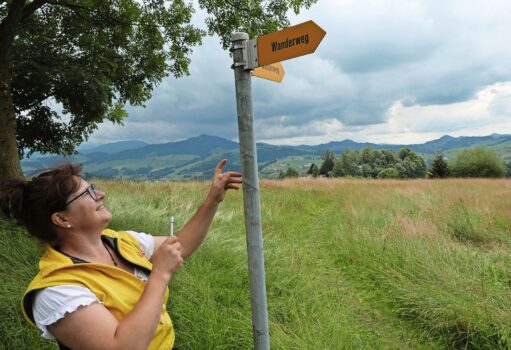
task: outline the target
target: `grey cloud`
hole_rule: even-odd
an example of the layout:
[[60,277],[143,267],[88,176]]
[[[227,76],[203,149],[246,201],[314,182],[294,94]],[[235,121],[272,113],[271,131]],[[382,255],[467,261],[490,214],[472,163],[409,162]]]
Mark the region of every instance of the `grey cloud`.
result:
[[[315,54],[283,62],[286,74],[282,85],[253,78],[254,116],[259,134],[267,126],[281,127],[281,135],[304,136],[315,135],[320,131],[310,127],[312,121],[338,120],[349,130],[384,123],[388,117],[388,109],[399,100],[403,106],[449,104],[469,100],[484,87],[499,81],[511,81],[511,47],[508,43],[511,32],[511,23],[507,15],[511,10],[511,4],[506,1],[494,1],[489,4],[456,0],[440,1],[369,0],[362,2],[341,2],[337,0],[322,0],[292,22],[299,23],[312,18],[328,32]],[[221,49],[218,38],[205,39],[203,46],[196,49],[192,57],[191,76],[179,79],[167,78],[155,91],[146,108],[129,108],[128,123],[159,122],[162,129],[166,122],[172,130],[167,133],[174,138],[184,138],[204,133],[231,138],[237,138],[237,126],[233,76],[229,54]],[[506,101],[492,105],[496,113],[508,113]]]
[[[138,123],[159,122],[160,128],[165,128],[165,122],[171,130],[168,140],[181,139],[205,133],[230,138],[235,136],[237,132],[234,84],[234,74],[230,67],[231,61],[228,52],[222,50],[218,44],[216,38],[206,38],[202,47],[198,48],[193,55],[190,69],[191,75],[177,79],[169,77],[165,80],[154,90],[152,98],[146,102],[145,107],[131,106],[127,107],[129,115],[125,124]],[[146,134],[146,138],[152,136]]]

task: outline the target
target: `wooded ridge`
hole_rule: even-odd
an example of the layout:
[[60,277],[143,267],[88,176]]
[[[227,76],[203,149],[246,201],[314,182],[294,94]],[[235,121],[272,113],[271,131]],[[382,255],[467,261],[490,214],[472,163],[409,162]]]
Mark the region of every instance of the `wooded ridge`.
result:
[[[240,171],[239,150],[239,143],[215,136],[201,135],[181,141],[158,144],[148,144],[138,141],[125,141],[107,144],[92,148],[81,148],[78,154],[66,158],[61,156],[34,156],[21,162],[25,175],[30,176],[32,172],[38,169],[51,166],[66,159],[83,164],[86,175],[111,178],[123,178],[145,180],[158,180],[169,179],[180,180],[209,178],[211,170],[219,159],[225,158],[229,160],[229,169]],[[277,177],[279,169],[278,165],[282,164],[281,169],[286,169],[291,161],[297,169],[305,169],[313,162],[320,163],[321,155],[328,150],[333,152],[337,155],[347,150],[358,150],[368,147],[380,150],[391,150],[395,152],[404,147],[408,147],[413,151],[421,155],[429,164],[432,160],[435,152],[442,152],[448,159],[454,157],[459,151],[476,146],[482,146],[491,149],[506,162],[511,160],[511,135],[494,135],[475,137],[456,137],[446,136],[422,144],[400,145],[393,145],[356,142],[351,140],[336,141],[318,145],[282,146],[261,143],[257,144],[259,168],[262,177]]]

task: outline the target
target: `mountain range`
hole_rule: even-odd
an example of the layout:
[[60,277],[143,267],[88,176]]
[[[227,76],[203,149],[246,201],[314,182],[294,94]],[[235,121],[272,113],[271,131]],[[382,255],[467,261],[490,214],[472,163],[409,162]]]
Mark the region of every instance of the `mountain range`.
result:
[[[142,180],[184,180],[209,178],[217,162],[224,158],[229,160],[227,170],[240,171],[239,143],[215,136],[200,135],[183,141],[155,144],[150,144],[139,141],[124,141],[106,144],[96,147],[79,147],[77,154],[69,157],[55,156],[34,156],[21,162],[23,170],[28,176],[37,169],[49,167],[66,160],[83,164],[86,177],[124,178]],[[257,152],[260,176],[266,178],[276,177],[280,171],[285,171],[290,165],[303,174],[312,163],[321,164],[321,155],[328,149],[337,155],[348,149],[358,150],[368,147],[376,149],[389,149],[396,152],[403,147],[409,147],[430,162],[435,152],[442,152],[448,160],[464,149],[477,146],[482,146],[492,149],[502,158],[507,161],[511,161],[511,135],[492,134],[488,136],[466,137],[456,137],[446,136],[421,144],[406,144],[398,145],[366,143],[355,142],[351,140],[335,141],[319,145],[281,146],[262,143],[257,143]]]

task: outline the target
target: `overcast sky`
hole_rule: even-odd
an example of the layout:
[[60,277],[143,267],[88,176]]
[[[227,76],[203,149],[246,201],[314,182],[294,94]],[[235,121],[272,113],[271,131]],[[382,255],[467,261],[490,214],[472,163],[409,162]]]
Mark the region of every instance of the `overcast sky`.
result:
[[[511,0],[319,0],[315,6],[290,19],[293,25],[312,19],[327,32],[316,53],[283,62],[286,73],[281,84],[252,77],[256,141],[276,144],[317,144],[346,139],[382,143],[422,143],[447,134],[453,136],[487,135],[492,133],[511,134]],[[89,143],[103,143],[130,139],[154,143],[177,141],[201,134],[215,135],[237,141],[238,137],[234,87],[234,73],[230,68],[233,59],[221,47],[218,37],[207,37],[191,56],[190,76],[177,79],[169,77],[156,88],[146,107],[128,108],[129,116],[122,127],[105,122],[91,137]],[[198,10],[194,22],[201,23],[205,15]]]

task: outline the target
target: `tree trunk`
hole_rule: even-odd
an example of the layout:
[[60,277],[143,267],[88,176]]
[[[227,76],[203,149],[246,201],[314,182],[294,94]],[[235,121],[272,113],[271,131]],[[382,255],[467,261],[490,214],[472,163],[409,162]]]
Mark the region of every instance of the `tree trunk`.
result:
[[7,67],[1,67],[0,70],[0,186],[4,183],[7,178],[12,177],[20,177],[22,174],[16,140],[16,119],[12,101],[11,82],[11,78],[9,73]]
[[22,175],[18,150],[16,140],[16,118],[13,103],[11,85],[12,77],[9,71],[9,50],[13,43],[19,23],[25,4],[25,0],[13,0],[10,4],[8,14],[0,24],[0,186],[4,184],[6,179],[12,177],[21,177]]

